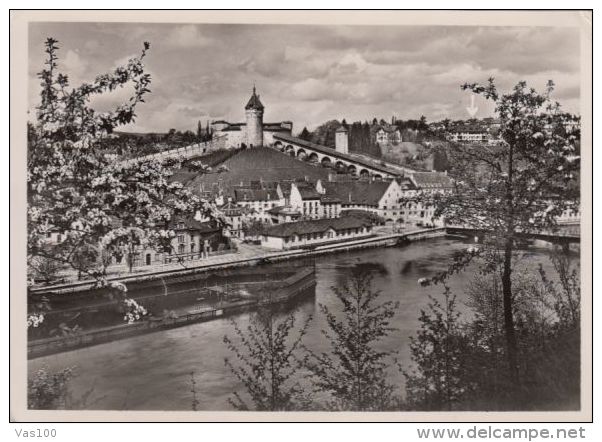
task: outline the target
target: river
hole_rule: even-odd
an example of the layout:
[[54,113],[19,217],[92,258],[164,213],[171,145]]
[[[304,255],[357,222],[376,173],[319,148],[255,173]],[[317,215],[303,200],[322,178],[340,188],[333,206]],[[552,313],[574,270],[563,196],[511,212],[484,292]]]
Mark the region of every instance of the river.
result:
[[[244,313],[235,316],[135,337],[31,360],[28,365],[29,374],[43,366],[56,370],[69,366],[76,367],[77,376],[72,380],[70,386],[73,397],[77,399],[90,392],[83,408],[92,409],[126,410],[190,410],[192,401],[190,372],[195,371],[196,392],[199,403],[198,409],[211,410],[233,409],[227,401],[234,391],[244,392],[244,388],[224,365],[224,358],[231,355],[223,342],[224,335],[234,336],[231,320],[235,320],[242,329],[248,324],[251,313]],[[399,308],[392,322],[396,330],[380,344],[384,349],[397,351],[399,360],[405,365],[409,364],[409,337],[416,332],[420,310],[427,308],[428,294],[439,295],[443,287],[422,287],[416,282],[419,278],[431,276],[446,268],[454,252],[469,245],[466,241],[448,238],[440,238],[408,244],[402,247],[370,249],[346,253],[323,256],[316,259],[316,282],[315,295],[310,294],[294,304],[280,308],[283,314],[287,311],[294,311],[297,326],[310,316],[314,317],[303,342],[314,351],[329,350],[320,331],[326,322],[317,305],[324,304],[334,311],[341,309],[330,287],[340,286],[362,266],[373,274],[373,287],[381,291],[381,300],[399,301]],[[464,293],[474,269],[469,269],[448,281],[453,292],[457,294],[460,308],[467,314]],[[519,265],[535,269],[539,262],[551,269],[547,249],[534,248],[524,253]],[[402,385],[402,375],[394,374],[394,380]]]

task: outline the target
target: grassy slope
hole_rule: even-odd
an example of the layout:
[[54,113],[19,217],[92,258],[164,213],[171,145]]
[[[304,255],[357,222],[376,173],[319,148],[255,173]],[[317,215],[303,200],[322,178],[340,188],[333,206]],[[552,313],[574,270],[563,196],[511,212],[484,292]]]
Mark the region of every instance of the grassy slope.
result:
[[220,164],[228,168],[226,172],[199,175],[188,181],[189,185],[196,187],[202,182],[206,186],[218,182],[225,184],[240,184],[241,181],[245,183],[261,180],[269,182],[294,179],[307,177],[312,180],[321,179],[327,179],[329,170],[320,166],[316,166],[293,158],[274,149],[265,147],[242,150]]

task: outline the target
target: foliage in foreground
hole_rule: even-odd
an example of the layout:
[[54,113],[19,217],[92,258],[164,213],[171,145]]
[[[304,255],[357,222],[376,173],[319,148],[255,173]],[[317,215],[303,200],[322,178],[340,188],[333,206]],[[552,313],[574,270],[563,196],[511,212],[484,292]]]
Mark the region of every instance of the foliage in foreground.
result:
[[229,400],[232,406],[239,410],[274,411],[304,410],[308,404],[308,399],[296,378],[300,370],[300,365],[296,353],[307,330],[311,318],[310,316],[300,328],[295,329],[295,316],[291,314],[281,320],[276,319],[274,310],[268,306],[252,317],[247,329],[241,329],[237,323],[232,321],[236,337],[235,341],[224,335],[224,342],[229,350],[234,354],[235,364],[227,357],[224,363],[244,386],[250,402],[237,392]]
[[377,349],[379,342],[394,330],[390,325],[390,321],[394,314],[398,304],[391,302],[379,302],[379,292],[372,289],[371,285],[372,279],[368,273],[358,272],[342,288],[334,287],[332,289],[343,308],[340,318],[321,303],[320,309],[326,318],[328,329],[321,331],[330,346],[330,353],[323,352],[318,354],[310,350],[306,363],[307,368],[312,372],[314,387],[317,392],[327,392],[331,397],[323,407],[330,410],[371,411],[380,411],[398,407],[398,400],[395,394],[396,386],[388,381],[388,368],[393,364],[394,352]]
[[501,269],[501,282],[506,364],[509,375],[515,384],[521,383],[518,356],[519,349],[517,323],[513,315],[515,294],[512,284],[515,252],[523,234],[553,230],[557,227],[556,219],[566,211],[579,211],[580,135],[579,118],[562,110],[560,104],[552,99],[554,85],[551,80],[542,94],[521,81],[509,92],[503,93],[497,89],[494,80],[490,79],[487,85],[465,84],[461,88],[483,96],[495,105],[495,112],[500,121],[500,136],[503,141],[499,146],[459,144],[450,150],[455,191],[444,195],[420,196],[422,202],[436,205],[435,216],[446,220],[447,224],[467,226],[487,231],[489,238],[478,257],[483,263],[483,270]]
[[416,368],[406,374],[406,406],[411,410],[516,410],[575,409],[579,407],[580,389],[580,292],[578,272],[570,266],[567,256],[557,253],[551,256],[556,275],[549,277],[540,265],[538,276],[516,273],[513,279],[515,294],[513,306],[518,342],[517,364],[522,382],[518,385],[506,370],[502,370],[507,350],[504,328],[503,289],[499,274],[475,274],[468,292],[474,319],[461,323],[453,296],[445,289],[444,303],[434,300],[420,317],[421,327],[411,344],[412,358]]
[[73,368],[67,368],[51,374],[48,369],[43,367],[38,370],[28,381],[28,409],[35,409],[45,410],[58,409],[65,409],[68,396],[68,382],[74,375]]

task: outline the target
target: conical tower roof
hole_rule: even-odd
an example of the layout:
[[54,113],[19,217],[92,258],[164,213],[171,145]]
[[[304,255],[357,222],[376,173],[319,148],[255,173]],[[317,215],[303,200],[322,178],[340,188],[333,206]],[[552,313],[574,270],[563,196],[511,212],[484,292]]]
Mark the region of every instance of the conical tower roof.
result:
[[264,107],[260,100],[259,95],[256,94],[256,89],[254,85],[252,95],[247,104],[245,107],[245,110],[253,109],[260,110],[264,110]]

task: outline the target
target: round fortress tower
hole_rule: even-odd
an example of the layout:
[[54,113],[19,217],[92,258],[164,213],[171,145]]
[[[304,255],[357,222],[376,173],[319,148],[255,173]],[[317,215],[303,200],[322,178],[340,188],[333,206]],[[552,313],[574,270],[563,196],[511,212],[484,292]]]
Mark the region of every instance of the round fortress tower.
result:
[[252,96],[245,107],[246,123],[246,141],[248,147],[254,147],[263,146],[263,115],[264,107],[261,102],[254,86]]

